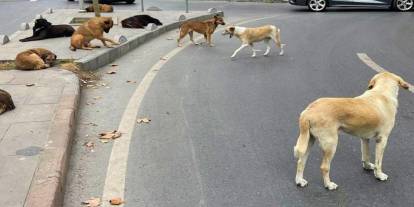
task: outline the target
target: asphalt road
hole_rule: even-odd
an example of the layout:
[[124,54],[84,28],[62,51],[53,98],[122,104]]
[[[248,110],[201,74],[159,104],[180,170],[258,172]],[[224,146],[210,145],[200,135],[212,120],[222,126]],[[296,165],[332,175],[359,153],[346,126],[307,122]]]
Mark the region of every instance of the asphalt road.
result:
[[[389,176],[388,182],[378,182],[372,172],[363,171],[360,160],[360,140],[342,133],[331,170],[331,179],[339,185],[338,191],[329,192],[323,188],[319,167],[321,159],[320,149],[316,144],[311,152],[305,173],[309,186],[303,189],[296,187],[294,180],[296,163],[293,157],[293,148],[298,135],[297,120],[300,112],[312,101],[320,97],[352,97],[363,93],[375,72],[361,61],[356,54],[365,53],[381,66],[402,76],[410,83],[414,83],[414,38],[413,13],[400,13],[377,10],[331,10],[325,13],[309,13],[302,9],[285,5],[249,4],[227,4],[222,7],[229,22],[269,17],[244,24],[249,27],[273,23],[282,29],[282,41],[287,44],[284,56],[277,56],[278,50],[274,48],[269,58],[261,56],[265,48],[263,44],[257,44],[257,49],[262,49],[257,58],[251,58],[251,49],[245,48],[233,62],[229,57],[240,44],[236,38],[229,39],[218,34],[214,36],[215,47],[189,46],[178,53],[159,69],[144,98],[139,109],[138,118],[147,117],[153,120],[148,124],[136,124],[129,148],[125,193],[126,206],[178,206],[182,207],[205,206],[215,207],[340,206],[413,206],[414,177],[413,140],[414,94],[407,91],[400,91],[398,114],[395,127],[390,137],[384,158],[383,169]],[[95,136],[100,132],[117,128],[130,98],[148,70],[163,56],[176,47],[174,42],[166,38],[176,36],[175,30],[146,44],[115,62],[117,67],[106,66],[100,72],[106,87],[86,88],[82,91],[81,109],[66,188],[65,207],[79,206],[80,202],[94,196],[101,197],[104,188],[108,162],[111,155],[112,143],[101,144]],[[88,141],[96,142],[94,152],[89,151],[82,145]],[[104,72],[117,69],[117,74],[108,75]]]

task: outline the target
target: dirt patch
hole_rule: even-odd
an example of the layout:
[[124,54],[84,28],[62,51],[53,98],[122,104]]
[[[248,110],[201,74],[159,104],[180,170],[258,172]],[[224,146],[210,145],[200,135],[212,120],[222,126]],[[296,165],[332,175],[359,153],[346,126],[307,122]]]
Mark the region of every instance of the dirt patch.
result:
[[[81,81],[99,80],[100,78],[97,74],[87,71],[81,70],[79,66],[74,63],[73,60],[57,60],[57,62],[54,67],[56,67],[70,71],[76,74]],[[0,61],[0,70],[12,70],[16,69],[14,61],[9,60],[11,61]]]

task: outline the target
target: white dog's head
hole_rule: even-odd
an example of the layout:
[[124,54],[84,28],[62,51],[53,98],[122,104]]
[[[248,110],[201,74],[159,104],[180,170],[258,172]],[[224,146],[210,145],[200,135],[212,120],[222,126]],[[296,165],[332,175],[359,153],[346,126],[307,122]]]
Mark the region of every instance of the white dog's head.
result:
[[232,38],[233,34],[234,36],[235,30],[235,26],[229,26],[227,27],[226,27],[222,34],[223,35],[229,35],[229,38]]

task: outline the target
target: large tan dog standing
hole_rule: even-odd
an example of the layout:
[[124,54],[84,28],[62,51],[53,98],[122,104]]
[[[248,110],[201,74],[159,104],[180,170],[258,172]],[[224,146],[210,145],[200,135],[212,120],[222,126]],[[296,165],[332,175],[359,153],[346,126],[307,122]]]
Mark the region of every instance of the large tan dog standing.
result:
[[263,56],[267,56],[270,52],[270,45],[268,41],[273,40],[280,49],[279,55],[284,55],[284,46],[286,45],[281,43],[280,35],[281,31],[280,29],[273,25],[266,25],[259,27],[253,28],[249,28],[237,26],[228,26],[222,34],[225,35],[229,35],[229,37],[235,36],[241,40],[242,44],[239,48],[235,50],[231,57],[232,59],[236,56],[239,51],[248,46],[250,46],[253,52],[252,57],[256,57],[256,51],[253,47],[253,43],[264,41],[267,47],[266,51]]
[[[307,182],[303,177],[303,173],[310,149],[316,139],[318,141],[323,153],[323,158],[320,168],[322,173],[324,185],[327,189],[332,190],[337,189],[337,184],[331,181],[329,174],[331,161],[335,153],[338,142],[338,131],[340,130],[350,134],[361,138],[362,164],[363,168],[369,170],[374,170],[374,174],[376,178],[382,181],[387,180],[388,176],[382,170],[382,162],[384,150],[386,146],[388,137],[394,126],[398,103],[398,96],[399,86],[405,89],[409,89],[409,85],[401,77],[389,72],[382,72],[374,76],[369,83],[368,90],[360,96],[353,98],[321,98],[312,103],[301,113],[299,121],[300,133],[296,146],[294,148],[294,156],[298,158],[297,167],[297,171],[295,180],[297,185],[303,187],[307,186]],[[375,157],[375,163],[370,163],[369,148],[369,139],[374,138],[376,142]]]
[[181,41],[188,33],[190,38],[190,39],[193,44],[198,45],[198,43],[195,43],[193,37],[193,33],[194,31],[198,33],[203,34],[206,41],[207,43],[208,41],[209,46],[214,46],[212,43],[211,37],[218,25],[225,25],[223,18],[217,15],[212,19],[204,21],[188,21],[184,23],[180,26],[180,32],[178,40],[177,38],[177,43],[180,48],[182,46]]
[[99,46],[92,46],[90,42],[95,39],[101,40],[104,46],[109,47],[113,47],[110,45],[106,45],[106,40],[114,45],[120,44],[116,42],[103,36],[104,32],[108,33],[113,26],[113,22],[111,17],[94,17],[89,20],[79,27],[73,34],[71,38],[71,44],[70,49],[74,51],[78,49],[92,50],[94,48],[99,48]]

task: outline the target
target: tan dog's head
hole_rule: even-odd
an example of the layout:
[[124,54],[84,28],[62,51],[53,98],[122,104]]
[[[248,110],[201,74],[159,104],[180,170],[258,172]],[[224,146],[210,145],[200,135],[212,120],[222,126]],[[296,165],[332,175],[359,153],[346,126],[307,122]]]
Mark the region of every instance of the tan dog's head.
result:
[[222,17],[218,15],[215,15],[214,18],[214,23],[217,25],[221,24],[219,25],[225,25],[225,23]]
[[100,25],[101,25],[103,30],[107,33],[109,32],[109,31],[113,26],[113,21],[111,17],[100,17]]
[[43,57],[45,58],[42,58],[46,64],[52,65],[57,58],[57,56],[55,54],[51,53],[49,54],[47,54]]
[[393,73],[389,72],[382,72],[377,74],[370,80],[368,87],[369,90],[375,88],[377,84],[394,84],[403,88],[404,89],[408,90],[410,85],[399,76]]
[[235,26],[229,26],[227,27],[226,27],[222,34],[223,35],[229,35],[229,38],[232,38],[233,34],[234,36],[235,30]]

